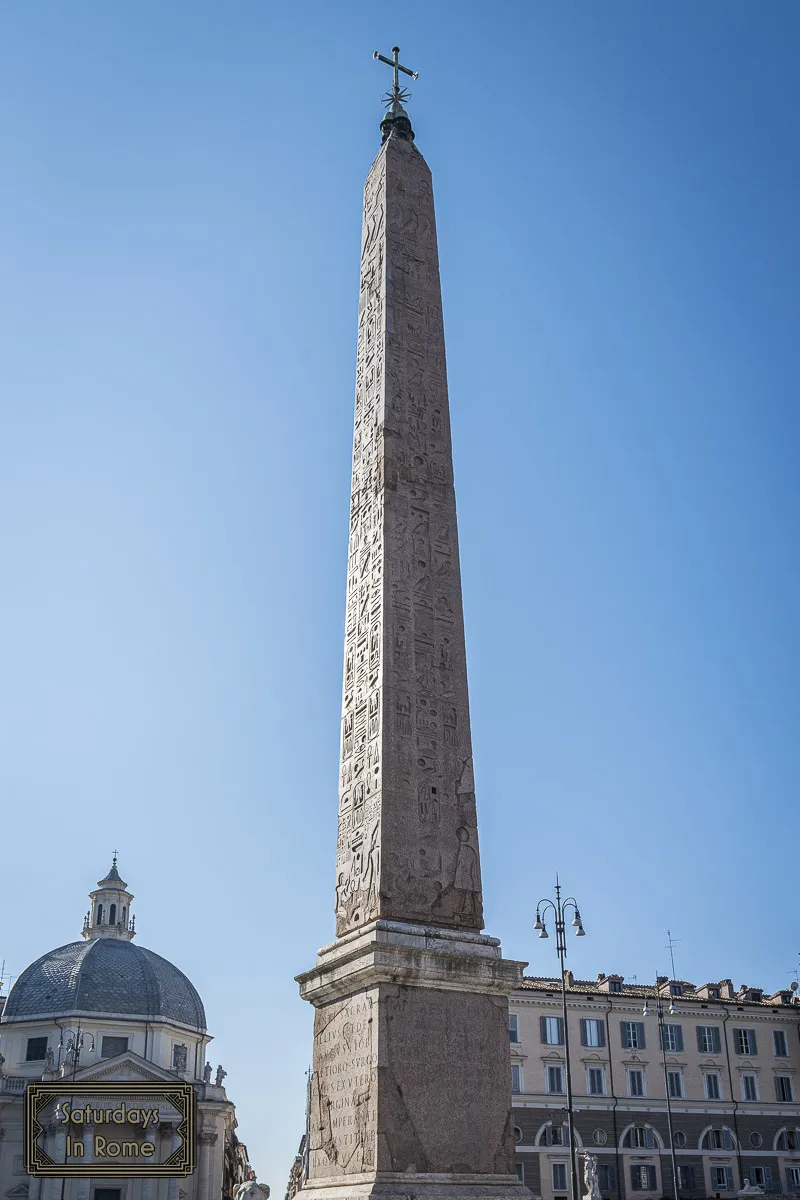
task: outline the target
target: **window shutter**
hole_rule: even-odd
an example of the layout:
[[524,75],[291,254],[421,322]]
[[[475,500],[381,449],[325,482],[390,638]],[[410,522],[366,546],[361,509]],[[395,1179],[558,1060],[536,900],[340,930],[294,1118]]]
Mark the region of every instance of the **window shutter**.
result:
[[564,1043],[564,1025],[563,1018],[559,1017],[556,1018],[557,1024],[557,1030],[558,1044],[560,1045]]
[[655,1166],[649,1165],[646,1167],[647,1173],[648,1190],[655,1190],[656,1186],[656,1171]]
[[764,1173],[764,1182],[765,1190],[768,1191],[772,1190],[772,1168],[768,1166],[763,1167]]
[[758,1052],[757,1047],[757,1043],[755,1031],[751,1030],[749,1033],[750,1051],[751,1055],[756,1055]]
[[638,1048],[643,1049],[646,1047],[644,1026],[643,1022],[637,1022]]
[[675,1027],[676,1048],[676,1052],[681,1052],[684,1048],[682,1025],[676,1025]]
[[[598,1020],[597,1022],[598,1042],[598,1047],[605,1047],[606,1043],[605,1032],[605,1028],[602,1021]],[[616,1183],[612,1186],[616,1187]]]
[[635,1166],[631,1166],[630,1170],[631,1172],[631,1184],[632,1190],[640,1190],[640,1178],[639,1169]]
[[713,1052],[717,1054],[721,1052],[721,1041],[720,1030],[716,1027],[712,1027],[711,1031]]
[[630,1048],[627,1033],[627,1024],[624,1020],[620,1022],[621,1038],[621,1046],[624,1050]]
[[726,1178],[727,1190],[732,1191],[733,1189],[733,1172],[731,1167],[725,1167],[726,1174]]
[[700,1053],[704,1052],[704,1042],[703,1031],[704,1027],[698,1025],[696,1028],[697,1048]]
[[587,1020],[581,1017],[580,1022],[581,1043],[584,1047],[588,1045],[587,1024]]
[[546,1045],[547,1039],[547,1035],[546,1016],[540,1016],[540,1038],[542,1043]]

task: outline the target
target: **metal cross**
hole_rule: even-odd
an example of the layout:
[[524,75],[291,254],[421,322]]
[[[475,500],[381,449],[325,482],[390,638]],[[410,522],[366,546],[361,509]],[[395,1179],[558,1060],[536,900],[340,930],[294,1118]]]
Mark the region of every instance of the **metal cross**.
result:
[[118,852],[115,848],[113,854],[113,866],[116,867]]
[[393,67],[393,85],[392,92],[387,94],[388,102],[401,101],[408,98],[409,93],[404,89],[400,89],[398,73],[401,71],[415,80],[418,79],[418,72],[413,71],[399,63],[399,47],[395,46],[392,50],[393,58],[389,59],[382,55],[378,51],[374,51],[373,58]]

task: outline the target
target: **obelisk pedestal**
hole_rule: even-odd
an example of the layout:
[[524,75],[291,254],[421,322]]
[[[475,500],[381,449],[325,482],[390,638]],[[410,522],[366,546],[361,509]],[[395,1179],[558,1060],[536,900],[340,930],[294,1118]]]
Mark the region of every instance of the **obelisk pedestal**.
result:
[[316,1007],[310,1126],[309,1176],[302,1193],[311,1200],[353,1197],[528,1197],[514,1170],[507,994],[521,983],[523,964],[502,959],[498,940],[482,934],[483,916],[440,284],[431,177],[397,93],[381,128],[384,140],[365,185],[346,624],[336,894],[336,941],[319,952],[315,968],[298,977],[302,995]]

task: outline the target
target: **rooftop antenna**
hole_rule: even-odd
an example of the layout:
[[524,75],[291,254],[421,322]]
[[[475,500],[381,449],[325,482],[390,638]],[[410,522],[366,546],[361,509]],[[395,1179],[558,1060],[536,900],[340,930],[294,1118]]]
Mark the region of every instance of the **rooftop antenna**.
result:
[[666,948],[668,949],[670,956],[672,971],[672,980],[677,979],[676,974],[674,956],[674,946],[683,939],[674,939],[671,934],[671,930],[667,929],[668,942]]
[[0,994],[7,980],[10,983],[17,978],[15,975],[7,974],[5,969],[7,960],[3,959],[0,965]]

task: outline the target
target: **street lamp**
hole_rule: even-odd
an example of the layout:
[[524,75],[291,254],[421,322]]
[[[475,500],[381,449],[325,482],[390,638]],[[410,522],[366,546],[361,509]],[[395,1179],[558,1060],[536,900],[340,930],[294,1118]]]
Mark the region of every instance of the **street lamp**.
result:
[[[674,1200],[679,1200],[679,1184],[673,1127],[671,1102],[666,1057],[666,1046],[664,1030],[664,1004],[657,975],[654,994],[661,1049],[663,1074],[667,1111],[667,1119],[673,1177],[673,1190]],[[673,1000],[671,996],[668,1011],[670,1015],[674,1015],[677,1011]],[[641,1014],[645,1017],[651,1015],[646,998]]]
[[568,911],[574,912],[571,924],[575,929],[576,936],[585,936],[581,915],[576,901],[572,896],[562,900],[560,884],[557,877],[555,885],[556,901],[546,898],[538,902],[536,912],[536,920],[533,927],[541,940],[549,937],[542,915],[551,909],[555,921],[556,945],[560,966],[565,1058],[566,1068],[567,1120],[570,1157],[570,1171],[572,1200],[579,1200],[579,1194],[573,1120],[572,1088],[570,1058],[565,972],[564,961],[567,953],[566,940],[566,918]]
[[[90,1043],[89,1049],[94,1053],[95,1047],[95,1040],[92,1034],[87,1034],[82,1030],[80,1020],[76,1031],[69,1029],[62,1029],[58,1050],[58,1065],[60,1069],[62,1050],[66,1057],[71,1055],[72,1075],[72,1080],[75,1080],[82,1049],[88,1036]],[[62,1177],[60,1200],[64,1200],[66,1179]],[[69,1039],[65,1048],[63,1039],[66,1033]],[[66,1144],[65,1147],[64,1160],[66,1164],[67,1157]],[[74,1098],[70,1097],[70,1107]]]

